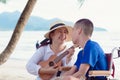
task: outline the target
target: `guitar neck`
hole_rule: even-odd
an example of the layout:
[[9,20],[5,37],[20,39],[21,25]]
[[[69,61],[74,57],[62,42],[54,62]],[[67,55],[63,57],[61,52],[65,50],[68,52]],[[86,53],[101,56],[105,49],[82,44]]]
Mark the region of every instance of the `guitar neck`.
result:
[[[65,52],[58,56],[52,61],[49,62],[49,66],[54,66],[54,64],[56,64],[64,57],[69,53],[69,51],[65,51]],[[73,48],[78,47],[74,45],[73,45],[73,46],[68,49]]]
[[58,56],[54,59],[54,62],[57,63],[65,56],[69,53],[69,51],[65,51],[65,52]]

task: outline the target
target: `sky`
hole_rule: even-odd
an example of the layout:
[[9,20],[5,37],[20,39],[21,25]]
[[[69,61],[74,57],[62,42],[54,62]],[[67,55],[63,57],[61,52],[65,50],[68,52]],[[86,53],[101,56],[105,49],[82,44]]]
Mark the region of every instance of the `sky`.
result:
[[[94,24],[95,26],[104,28],[111,32],[120,32],[120,0],[85,0],[85,1],[81,8],[80,7],[80,2],[79,4],[78,0],[37,0],[37,2],[33,10],[31,15],[33,15],[41,17],[46,19],[59,18],[63,20],[75,22],[80,19],[83,18],[87,18],[91,20]],[[8,0],[7,4],[4,4],[0,3],[0,13],[7,11],[8,12],[13,12],[17,10],[21,12],[22,12],[28,0]]]

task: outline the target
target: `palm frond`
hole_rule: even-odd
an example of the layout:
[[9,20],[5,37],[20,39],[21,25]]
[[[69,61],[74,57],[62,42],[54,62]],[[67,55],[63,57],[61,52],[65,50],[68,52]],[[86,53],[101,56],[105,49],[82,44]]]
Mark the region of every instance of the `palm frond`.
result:
[[80,2],[80,8],[82,6],[85,1],[86,0],[78,0],[79,4]]
[[0,2],[5,3],[8,1],[6,0],[0,0]]

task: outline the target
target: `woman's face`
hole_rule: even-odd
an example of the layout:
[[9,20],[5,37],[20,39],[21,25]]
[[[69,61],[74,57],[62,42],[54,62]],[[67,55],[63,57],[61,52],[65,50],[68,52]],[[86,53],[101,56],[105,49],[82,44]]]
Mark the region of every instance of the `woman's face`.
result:
[[60,44],[65,42],[67,38],[68,32],[68,30],[64,27],[62,28],[56,29],[51,36],[53,42],[60,43]]

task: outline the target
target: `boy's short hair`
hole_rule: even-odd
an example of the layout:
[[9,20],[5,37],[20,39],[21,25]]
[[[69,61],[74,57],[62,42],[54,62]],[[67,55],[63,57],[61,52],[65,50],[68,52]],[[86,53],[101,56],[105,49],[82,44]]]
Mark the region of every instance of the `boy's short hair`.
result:
[[83,30],[85,35],[90,36],[92,35],[94,27],[92,21],[91,21],[88,19],[81,19],[79,20],[75,23],[75,24],[77,28],[82,27]]

